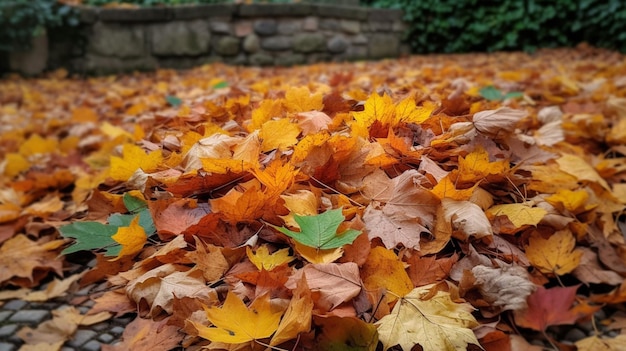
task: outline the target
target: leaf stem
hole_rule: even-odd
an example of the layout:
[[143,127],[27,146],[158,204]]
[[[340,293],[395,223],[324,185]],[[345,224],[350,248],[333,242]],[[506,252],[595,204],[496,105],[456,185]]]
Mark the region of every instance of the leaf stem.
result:
[[546,333],[545,329],[541,331],[543,335],[555,351],[559,351],[559,350],[558,346],[555,345],[550,336]]

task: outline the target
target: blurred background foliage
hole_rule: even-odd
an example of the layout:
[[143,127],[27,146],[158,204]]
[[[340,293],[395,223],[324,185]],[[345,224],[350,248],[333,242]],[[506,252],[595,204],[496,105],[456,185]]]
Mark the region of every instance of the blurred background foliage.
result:
[[361,0],[361,4],[381,8],[395,8],[404,10],[409,27],[406,38],[414,53],[488,52],[506,50],[522,50],[532,52],[538,48],[575,46],[582,42],[586,42],[594,46],[626,52],[626,2],[622,0],[520,0],[498,1],[463,0]]

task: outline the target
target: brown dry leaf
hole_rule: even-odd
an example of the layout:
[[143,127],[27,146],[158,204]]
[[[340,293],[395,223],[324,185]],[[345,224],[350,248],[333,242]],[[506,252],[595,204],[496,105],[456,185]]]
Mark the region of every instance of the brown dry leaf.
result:
[[114,345],[102,345],[102,351],[124,351],[128,350],[139,351],[170,350],[177,347],[183,338],[183,334],[181,334],[176,326],[168,325],[169,317],[159,321],[137,317],[136,319],[126,326],[122,338],[122,342]]
[[73,307],[68,307],[52,311],[53,318],[40,324],[35,330],[29,327],[25,327],[16,334],[28,344],[35,345],[44,343],[53,344],[70,340],[80,325],[91,325],[101,322],[110,318],[111,314],[107,312],[102,312],[92,315],[82,315],[78,310]]
[[579,249],[582,253],[579,265],[572,271],[573,275],[582,282],[587,284],[591,283],[596,284],[602,284],[619,285],[623,283],[624,279],[623,277],[614,271],[602,268],[598,260],[598,255],[591,249],[583,247]]
[[189,297],[196,297],[208,300],[217,299],[217,293],[206,285],[202,270],[198,269],[187,270],[187,267],[170,264],[165,264],[148,272],[127,284],[126,291],[129,297],[138,304],[140,308],[145,304],[151,317],[157,316],[160,312],[164,311],[171,315],[172,307],[174,297],[178,298]]
[[362,284],[358,267],[355,263],[350,262],[341,264],[334,263],[322,264],[310,264],[297,271],[290,277],[285,286],[290,289],[295,289],[299,281],[304,278],[312,292],[316,292],[320,294],[320,298],[316,303],[319,307],[327,311],[331,310],[344,302],[356,297],[360,292],[362,288]]
[[39,291],[34,291],[30,289],[24,289],[0,291],[0,300],[4,300],[16,298],[26,301],[37,302],[41,302],[58,297],[63,296],[68,293],[70,287],[84,275],[82,273],[70,276],[64,280],[55,279],[47,285],[45,290]]
[[29,239],[24,235],[20,234],[8,240],[0,248],[0,286],[9,283],[24,287],[35,286],[43,276],[33,274],[35,270],[54,271],[61,276],[62,273],[62,261],[58,259],[56,250],[65,242],[62,240],[57,240],[46,242],[44,240],[37,242]]

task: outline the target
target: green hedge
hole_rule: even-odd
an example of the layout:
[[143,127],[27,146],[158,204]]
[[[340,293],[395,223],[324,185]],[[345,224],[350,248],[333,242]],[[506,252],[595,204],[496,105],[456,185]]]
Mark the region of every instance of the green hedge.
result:
[[464,0],[362,0],[361,3],[384,8],[398,8],[405,11],[405,20],[409,21],[408,41],[416,53],[518,50],[532,51],[542,47],[574,46],[582,42],[587,42],[592,45],[626,52],[626,3],[622,0],[521,0],[499,1]]

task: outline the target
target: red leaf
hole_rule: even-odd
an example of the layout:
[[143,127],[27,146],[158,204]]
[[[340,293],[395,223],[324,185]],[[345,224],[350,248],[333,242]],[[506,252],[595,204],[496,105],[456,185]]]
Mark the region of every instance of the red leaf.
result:
[[515,320],[518,326],[529,328],[539,331],[544,331],[547,327],[555,325],[574,324],[579,317],[581,317],[581,313],[572,307],[576,297],[576,292],[579,285],[569,287],[556,287],[548,289],[539,286],[535,292],[527,298],[528,308],[515,313]]

